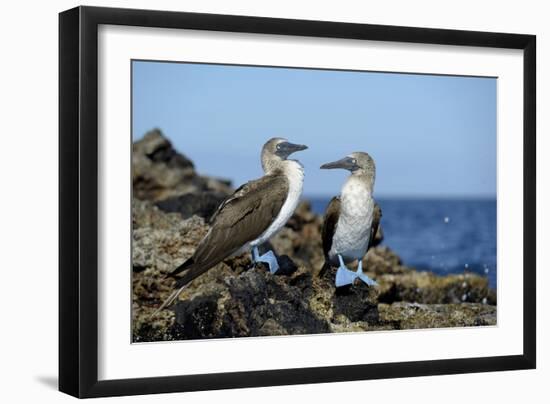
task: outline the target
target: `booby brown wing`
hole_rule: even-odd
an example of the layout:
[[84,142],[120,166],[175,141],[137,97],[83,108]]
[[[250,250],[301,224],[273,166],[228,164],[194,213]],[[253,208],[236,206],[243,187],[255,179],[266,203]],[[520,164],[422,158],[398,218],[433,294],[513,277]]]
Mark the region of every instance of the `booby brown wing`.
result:
[[183,271],[183,276],[177,280],[177,286],[180,287],[188,283],[209,269],[236,252],[247,243],[256,239],[265,232],[279,213],[288,195],[288,181],[284,175],[269,175],[247,183],[236,190],[234,194],[221,204],[211,221],[211,228],[205,237],[199,244],[193,256],[180,267],[173,271],[171,276]]
[[369,244],[367,250],[378,245],[381,241],[381,239],[376,240],[376,236],[378,232],[380,225],[380,221],[382,216],[382,212],[380,206],[375,201],[374,207],[373,218],[371,226],[371,231],[369,240]]
[[326,260],[328,261],[328,255],[330,250],[332,246],[332,242],[340,214],[341,201],[339,197],[333,197],[330,202],[325,212],[324,219],[323,218],[322,237],[323,249]]

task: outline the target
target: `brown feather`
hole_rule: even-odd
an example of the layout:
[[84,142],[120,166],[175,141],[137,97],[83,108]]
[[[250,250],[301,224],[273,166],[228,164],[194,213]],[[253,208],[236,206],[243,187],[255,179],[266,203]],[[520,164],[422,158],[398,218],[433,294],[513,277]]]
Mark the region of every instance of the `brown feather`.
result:
[[322,238],[323,250],[326,260],[328,260],[328,255],[331,248],[332,244],[333,237],[336,231],[336,228],[340,214],[341,201],[339,197],[333,197],[329,203],[325,212],[323,221],[322,234]]
[[205,237],[199,244],[192,258],[192,265],[182,271],[184,275],[178,279],[176,286],[180,287],[188,283],[220,262],[239,251],[243,246],[256,239],[264,233],[279,213],[287,197],[288,191],[288,182],[285,176],[281,174],[273,174],[247,183],[236,190],[234,194],[223,202],[213,216],[210,230]]
[[375,201],[373,216],[373,220],[371,226],[371,231],[370,235],[369,244],[367,248],[367,252],[371,247],[374,247],[380,243],[382,239],[376,239],[376,236],[378,232],[382,215],[382,212],[380,206]]

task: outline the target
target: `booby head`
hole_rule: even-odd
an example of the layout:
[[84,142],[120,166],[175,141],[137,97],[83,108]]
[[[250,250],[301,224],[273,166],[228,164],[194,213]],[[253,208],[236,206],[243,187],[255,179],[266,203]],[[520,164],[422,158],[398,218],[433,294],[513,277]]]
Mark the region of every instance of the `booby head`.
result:
[[287,139],[281,138],[272,138],[265,143],[262,149],[261,158],[262,162],[262,166],[265,172],[268,172],[276,168],[292,154],[309,148],[305,145],[289,143]]
[[324,169],[345,169],[355,174],[370,174],[374,176],[376,170],[374,161],[372,157],[367,153],[363,152],[355,152],[339,160],[332,162],[324,164],[319,168]]
[[370,183],[374,183],[376,168],[373,158],[367,153],[363,152],[355,152],[339,160],[324,164],[319,168],[324,169],[337,169],[335,168],[345,169],[351,172],[353,176],[359,176],[368,178]]

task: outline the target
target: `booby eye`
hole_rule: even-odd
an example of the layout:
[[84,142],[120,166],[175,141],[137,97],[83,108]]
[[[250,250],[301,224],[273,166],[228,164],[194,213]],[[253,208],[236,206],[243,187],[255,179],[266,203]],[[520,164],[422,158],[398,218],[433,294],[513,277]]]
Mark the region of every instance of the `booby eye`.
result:
[[277,150],[280,150],[280,144],[277,144],[276,147]]
[[353,159],[351,160],[352,164],[356,164],[357,162],[357,160],[355,159]]

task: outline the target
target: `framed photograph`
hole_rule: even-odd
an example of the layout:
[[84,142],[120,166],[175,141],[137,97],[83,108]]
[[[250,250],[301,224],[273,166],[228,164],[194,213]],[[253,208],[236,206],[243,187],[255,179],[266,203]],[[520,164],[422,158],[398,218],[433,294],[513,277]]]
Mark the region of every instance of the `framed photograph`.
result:
[[59,389],[78,398],[525,369],[536,367],[535,222],[535,78],[536,38],[530,35],[174,12],[80,7],[59,14],[60,255]]

